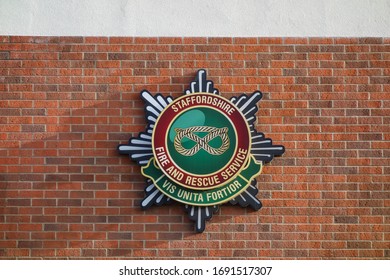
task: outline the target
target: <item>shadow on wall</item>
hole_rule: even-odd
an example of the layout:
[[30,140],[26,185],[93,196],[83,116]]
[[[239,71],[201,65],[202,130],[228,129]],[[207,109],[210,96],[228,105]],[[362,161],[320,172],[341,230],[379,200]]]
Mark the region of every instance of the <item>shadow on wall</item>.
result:
[[[72,257],[76,258],[103,257],[196,257],[191,249],[195,248],[195,240],[233,240],[246,229],[244,223],[249,220],[258,228],[251,238],[256,239],[258,230],[269,230],[258,224],[258,215],[250,216],[253,211],[235,206],[225,206],[213,217],[204,234],[195,234],[193,222],[189,220],[183,206],[175,202],[168,206],[154,206],[145,211],[141,210],[140,203],[144,196],[145,179],[141,175],[139,167],[126,156],[118,154],[116,147],[145,129],[144,106],[139,94],[127,92],[111,94],[107,86],[97,85],[98,92],[48,93],[33,101],[24,101],[15,96],[9,102],[8,114],[6,118],[9,131],[1,154],[3,165],[0,177],[1,227],[1,236],[4,241],[0,255],[7,258],[20,257]],[[210,241],[202,245],[196,244],[198,257],[209,256],[208,249],[218,245],[220,241]]]
[[[389,93],[389,38],[212,38],[32,37],[0,36],[0,238],[0,258],[196,258],[389,258],[387,227],[389,223],[388,185],[389,179]],[[208,69],[216,86],[227,98],[237,92],[252,92],[256,86],[266,94],[259,104],[258,121],[259,131],[286,147],[286,154],[265,167],[258,179],[259,197],[265,207],[256,212],[234,206],[223,206],[208,224],[204,234],[194,234],[193,225],[181,205],[175,204],[168,207],[153,207],[144,213],[139,206],[144,196],[144,179],[140,173],[140,168],[127,157],[118,155],[116,147],[145,129],[144,104],[139,95],[140,90],[181,95],[199,68]]]

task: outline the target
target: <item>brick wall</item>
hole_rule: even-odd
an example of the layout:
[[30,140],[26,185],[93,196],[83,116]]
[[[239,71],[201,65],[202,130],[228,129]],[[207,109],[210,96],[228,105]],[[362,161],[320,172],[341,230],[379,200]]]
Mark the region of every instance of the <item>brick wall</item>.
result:
[[[0,43],[0,258],[292,258],[390,258],[389,176],[390,136],[390,40],[386,38],[129,38],[85,37],[14,37],[2,36]],[[152,208],[144,212],[138,207],[144,195],[144,179],[140,174],[140,168],[126,156],[119,156],[115,148],[145,129],[143,105],[139,92],[143,89],[179,97],[200,68],[204,68],[224,97],[261,90],[264,96],[259,106],[257,129],[286,147],[286,153],[266,166],[258,179],[259,197],[264,207],[257,212],[235,206],[224,205],[208,224],[205,233],[195,235],[193,225],[180,204]]]

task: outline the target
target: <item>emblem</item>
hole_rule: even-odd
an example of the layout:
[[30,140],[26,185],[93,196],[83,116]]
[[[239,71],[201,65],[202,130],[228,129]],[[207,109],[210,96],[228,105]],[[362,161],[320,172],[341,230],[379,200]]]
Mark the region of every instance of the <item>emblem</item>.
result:
[[197,232],[204,232],[207,221],[211,219],[223,203],[237,204],[243,207],[251,207],[255,210],[259,210],[263,206],[256,196],[258,192],[256,178],[261,172],[264,163],[270,162],[275,155],[280,155],[284,153],[284,147],[280,145],[273,145],[271,139],[265,138],[263,133],[257,132],[254,126],[256,119],[257,103],[262,97],[262,92],[256,91],[249,96],[244,94],[238,97],[234,97],[229,100],[219,95],[219,91],[215,89],[212,81],[206,79],[206,71],[202,69],[198,71],[196,80],[190,84],[190,88],[185,91],[183,96],[175,99],[158,94],[154,96],[145,90],[140,93],[146,104],[145,108],[147,124],[146,131],[140,133],[138,137],[130,138],[129,143],[120,145],[117,148],[120,154],[127,154],[141,166],[141,172],[146,178],[145,197],[141,203],[141,207],[146,210],[153,205],[159,206],[174,201],[183,203],[189,218],[195,222],[195,228]]

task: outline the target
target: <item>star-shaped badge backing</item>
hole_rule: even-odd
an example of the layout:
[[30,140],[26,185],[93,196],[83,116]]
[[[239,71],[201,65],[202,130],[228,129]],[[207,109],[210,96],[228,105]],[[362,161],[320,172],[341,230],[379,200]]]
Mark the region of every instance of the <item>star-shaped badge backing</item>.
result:
[[[130,138],[128,144],[121,144],[117,148],[120,154],[126,154],[140,166],[145,166],[153,156],[152,143],[152,135],[154,127],[159,116],[162,112],[174,99],[170,96],[165,97],[159,93],[153,96],[149,91],[143,89],[141,96],[145,103],[145,115],[147,123],[146,130],[135,137]],[[255,127],[256,115],[258,110],[257,103],[262,97],[262,93],[258,90],[249,95],[243,94],[237,97],[233,97],[229,100],[241,111],[245,118],[250,129],[251,137],[251,153],[258,162],[267,163],[271,161],[274,156],[283,154],[285,150],[283,145],[273,145],[271,139],[265,137],[263,133],[257,131]],[[219,205],[207,206],[197,206],[184,204],[184,209],[188,214],[189,219],[195,222],[195,226],[196,232],[203,232],[206,226],[206,222],[212,218],[213,214],[217,213],[219,209]],[[233,205],[239,205],[242,207],[250,207],[258,211],[262,206],[261,202],[256,196],[258,192],[257,184],[257,180],[253,179],[247,188],[237,196],[228,202]],[[152,180],[146,178],[145,197],[141,203],[141,208],[145,210],[154,205],[159,206],[172,202],[172,199],[161,192],[154,184]],[[206,79],[206,71],[202,69],[197,72],[196,79],[190,83],[190,88],[183,93],[187,95],[201,92],[219,95],[218,89],[214,88],[213,82]]]

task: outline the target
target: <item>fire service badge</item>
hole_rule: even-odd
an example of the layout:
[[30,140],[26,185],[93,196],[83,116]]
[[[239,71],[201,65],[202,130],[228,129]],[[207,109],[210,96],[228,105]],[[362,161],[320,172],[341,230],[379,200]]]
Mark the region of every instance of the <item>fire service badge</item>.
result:
[[243,207],[251,207],[255,210],[259,210],[263,206],[256,196],[258,192],[256,178],[261,172],[264,163],[270,162],[275,155],[280,155],[284,153],[284,147],[280,145],[273,145],[271,139],[265,137],[263,133],[257,131],[255,127],[257,103],[262,97],[262,93],[258,90],[249,95],[242,94],[229,100],[219,95],[219,91],[215,89],[212,81],[206,79],[206,70],[200,69],[195,80],[181,97],[174,99],[169,96],[165,97],[160,94],[154,96],[146,90],[141,92],[141,97],[146,103],[145,107],[147,126],[146,131],[139,133],[138,137],[130,138],[129,143],[120,145],[117,148],[120,154],[127,154],[141,166],[141,172],[146,179],[145,196],[141,203],[142,209],[147,209],[153,205],[162,205],[174,201],[182,203],[191,220],[195,221],[195,228],[197,232],[204,232],[207,221],[215,214],[223,203],[237,204]]

